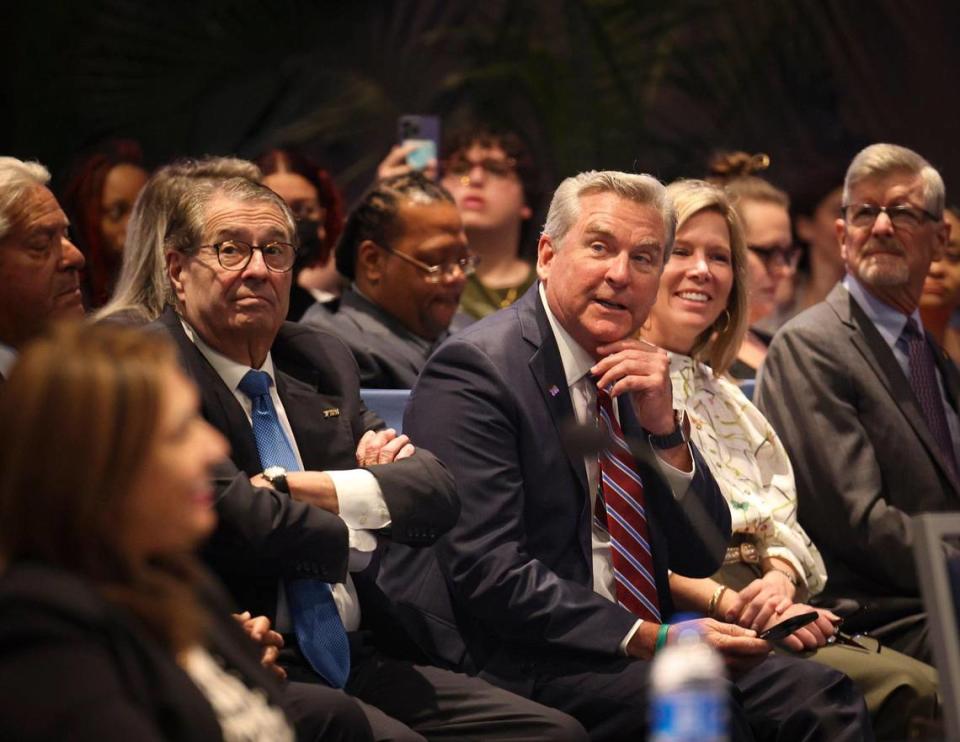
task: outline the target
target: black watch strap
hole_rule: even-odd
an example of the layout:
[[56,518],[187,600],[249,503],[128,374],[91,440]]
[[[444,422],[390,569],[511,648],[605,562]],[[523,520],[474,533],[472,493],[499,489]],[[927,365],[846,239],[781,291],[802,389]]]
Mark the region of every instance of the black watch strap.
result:
[[675,425],[674,430],[667,434],[660,435],[648,433],[648,438],[650,443],[654,448],[662,450],[676,447],[686,442],[687,438],[684,434],[684,424],[685,414],[674,410]]

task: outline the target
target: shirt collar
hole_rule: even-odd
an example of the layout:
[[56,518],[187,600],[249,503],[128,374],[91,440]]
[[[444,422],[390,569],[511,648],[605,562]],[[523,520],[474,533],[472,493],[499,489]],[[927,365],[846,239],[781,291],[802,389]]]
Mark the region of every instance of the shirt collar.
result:
[[[843,285],[875,326],[889,347],[893,348],[902,334],[907,322],[907,316],[872,295],[855,277],[848,273],[843,280]],[[919,311],[915,309],[911,316],[915,321],[922,335],[924,331]]]
[[588,374],[596,362],[572,337],[562,326],[552,313],[547,300],[543,283],[539,283],[539,296],[545,310],[547,318],[557,342],[568,387],[572,386]]
[[17,358],[17,353],[15,349],[0,342],[0,376],[7,378],[10,376],[10,372]]
[[[187,336],[196,346],[201,353],[211,365],[227,386],[233,393],[237,390],[242,379],[252,367],[236,362],[215,350],[210,346],[196,333],[192,327],[181,318],[180,321]],[[271,354],[269,351],[260,370],[266,372],[275,383],[275,372]]]

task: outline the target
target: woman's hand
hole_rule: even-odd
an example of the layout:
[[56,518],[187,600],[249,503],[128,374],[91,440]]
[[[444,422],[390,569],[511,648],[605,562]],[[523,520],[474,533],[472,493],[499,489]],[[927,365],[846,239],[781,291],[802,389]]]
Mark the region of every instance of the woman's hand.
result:
[[736,598],[721,615],[726,620],[747,628],[760,630],[768,624],[771,618],[782,614],[793,602],[795,588],[786,576],[776,571],[767,572],[761,579],[756,579],[736,594]]
[[814,621],[799,629],[778,643],[786,648],[796,652],[811,651],[823,646],[828,643],[828,639],[833,636],[840,618],[831,612],[823,609],[819,610],[802,603],[794,603],[778,615],[774,615],[768,623],[761,630],[766,630],[791,617],[810,612],[818,612],[818,618]]

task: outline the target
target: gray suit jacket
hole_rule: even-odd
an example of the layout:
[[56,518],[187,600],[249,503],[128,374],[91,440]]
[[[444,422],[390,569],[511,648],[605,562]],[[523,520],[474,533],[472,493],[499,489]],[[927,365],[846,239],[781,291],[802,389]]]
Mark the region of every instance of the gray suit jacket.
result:
[[395,318],[365,298],[351,287],[342,296],[339,310],[334,314],[321,314],[324,310],[310,308],[303,318],[302,323],[325,329],[339,336],[350,349],[359,367],[361,386],[367,388],[412,388],[420,372],[436,344],[415,336]]
[[[829,572],[827,594],[869,599],[919,597],[910,519],[914,513],[960,509],[960,487],[948,472],[907,379],[886,342],[864,312],[841,284],[826,299],[789,322],[774,339],[763,367],[755,401],[778,432],[793,462],[799,498],[799,520],[823,553]],[[956,409],[960,388],[960,374],[940,348],[933,346],[950,404]]]

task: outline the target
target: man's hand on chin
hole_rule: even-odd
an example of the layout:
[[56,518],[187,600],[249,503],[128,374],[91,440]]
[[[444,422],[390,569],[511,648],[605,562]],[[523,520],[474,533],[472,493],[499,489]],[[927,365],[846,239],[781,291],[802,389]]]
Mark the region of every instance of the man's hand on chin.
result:
[[[673,407],[669,360],[666,351],[642,339],[626,339],[598,347],[597,352],[603,357],[590,369],[597,379],[598,388],[607,388],[612,398],[627,394],[640,425],[649,433],[655,435],[670,435],[678,424]],[[692,471],[692,459],[688,445],[684,442],[668,449],[657,449],[657,455],[665,462],[682,471]]]

